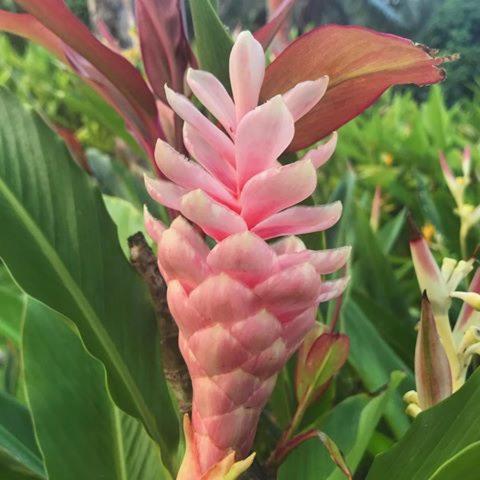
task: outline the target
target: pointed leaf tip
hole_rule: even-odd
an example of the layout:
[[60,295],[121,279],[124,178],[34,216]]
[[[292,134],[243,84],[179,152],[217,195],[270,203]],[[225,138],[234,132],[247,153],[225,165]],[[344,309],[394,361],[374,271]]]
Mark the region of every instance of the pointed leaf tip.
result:
[[422,301],[420,326],[417,339],[415,354],[415,375],[420,407],[424,409],[428,408],[438,403],[452,394],[452,375],[450,365],[439,335],[437,329],[432,307],[424,290]]
[[415,222],[411,213],[412,212],[408,212],[407,215],[407,223],[409,232],[409,236],[410,242],[415,242],[413,241],[419,240],[423,238],[423,236],[420,230]]

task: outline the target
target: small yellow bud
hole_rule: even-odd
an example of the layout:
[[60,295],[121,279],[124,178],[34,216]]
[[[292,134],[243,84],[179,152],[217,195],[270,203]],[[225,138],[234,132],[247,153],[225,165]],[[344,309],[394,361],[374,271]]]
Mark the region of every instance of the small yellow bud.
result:
[[417,404],[413,404],[413,403],[408,405],[405,411],[407,414],[408,415],[414,418],[420,413],[422,412],[422,409]]
[[430,223],[428,223],[423,226],[421,230],[422,230],[423,237],[427,240],[430,244],[436,232],[435,226]]
[[406,403],[411,404],[417,404],[418,406],[419,402],[418,393],[414,390],[410,390],[404,394],[403,399]]
[[385,152],[381,154],[381,159],[385,165],[390,166],[394,163],[393,162],[394,159],[392,154],[387,152]]

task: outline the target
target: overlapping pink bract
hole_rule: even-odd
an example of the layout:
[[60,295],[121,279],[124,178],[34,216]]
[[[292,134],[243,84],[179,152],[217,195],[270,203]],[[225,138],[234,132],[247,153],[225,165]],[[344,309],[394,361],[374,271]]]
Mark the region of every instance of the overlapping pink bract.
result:
[[[325,230],[335,224],[341,215],[341,203],[322,206],[294,206],[314,193],[317,181],[316,169],[327,161],[335,148],[336,136],[295,163],[283,166],[277,160],[292,141],[295,121],[310,110],[323,96],[329,79],[325,77],[303,83],[257,107],[265,69],[265,57],[261,46],[249,32],[241,32],[229,57],[233,100],[219,81],[211,73],[189,70],[187,82],[194,94],[218,121],[221,127],[211,122],[185,97],[167,89],[169,104],[185,122],[184,133],[185,145],[196,162],[190,161],[160,140],[156,146],[156,162],[167,179],[145,179],[151,197],[164,205],[181,213],[167,229],[147,213],[146,226],[151,236],[157,241],[159,265],[168,285],[168,304],[180,330],[179,343],[193,382],[192,425],[189,429],[187,454],[178,478],[193,480],[199,478],[231,452],[236,452],[237,459],[244,458],[251,449],[259,416],[273,389],[277,374],[313,325],[318,304],[338,296],[345,289],[346,278],[330,281],[322,280],[322,275],[333,273],[347,262],[349,248],[320,251],[307,250],[301,240],[293,235]],[[205,241],[202,231],[217,242],[211,250]],[[270,244],[265,241],[276,237],[285,237]]]

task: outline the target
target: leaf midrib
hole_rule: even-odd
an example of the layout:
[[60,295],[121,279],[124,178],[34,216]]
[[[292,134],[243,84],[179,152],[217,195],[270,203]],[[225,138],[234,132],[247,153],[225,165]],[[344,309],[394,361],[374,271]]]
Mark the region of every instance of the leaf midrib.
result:
[[115,346],[102,325],[98,316],[78,285],[65,266],[63,262],[38,226],[0,176],[0,192],[18,215],[21,221],[37,243],[55,273],[61,280],[97,337],[101,345],[110,358],[113,367],[124,382],[148,429],[154,438],[159,440],[160,436],[152,415],[144,401],[134,381]]

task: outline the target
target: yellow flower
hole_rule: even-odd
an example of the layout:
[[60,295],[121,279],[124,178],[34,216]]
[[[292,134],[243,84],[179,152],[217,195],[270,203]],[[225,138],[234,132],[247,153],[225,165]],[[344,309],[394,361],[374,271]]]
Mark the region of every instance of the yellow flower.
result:
[[381,160],[386,164],[384,165],[391,166],[393,163],[393,156],[392,154],[388,152],[385,152],[381,154]]

